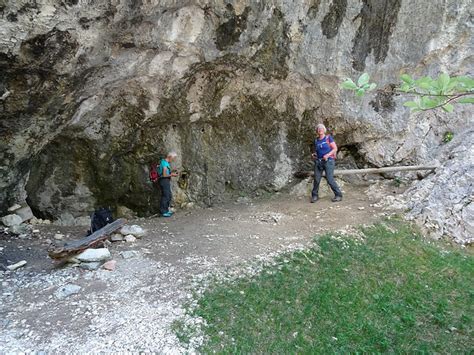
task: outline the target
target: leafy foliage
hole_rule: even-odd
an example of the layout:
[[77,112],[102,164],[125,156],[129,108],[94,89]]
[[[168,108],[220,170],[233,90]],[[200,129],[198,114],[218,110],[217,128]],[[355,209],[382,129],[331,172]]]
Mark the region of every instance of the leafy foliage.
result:
[[355,91],[355,92],[358,97],[362,97],[365,93],[373,90],[377,87],[375,83],[370,83],[370,78],[369,74],[365,73],[358,78],[357,83],[355,83],[352,79],[348,78],[341,84],[342,88]]
[[[445,73],[441,73],[438,78],[433,78],[427,76],[415,79],[408,74],[401,74],[401,85],[395,91],[406,95],[415,96],[414,100],[407,101],[403,104],[414,112],[423,111],[441,108],[447,112],[453,112],[454,108],[454,104],[474,104],[474,79],[468,76],[459,76],[451,77]],[[355,91],[356,96],[361,97],[367,92],[375,89],[376,84],[369,82],[370,77],[366,72],[359,77],[356,84],[350,78],[341,83],[341,87],[344,89]]]

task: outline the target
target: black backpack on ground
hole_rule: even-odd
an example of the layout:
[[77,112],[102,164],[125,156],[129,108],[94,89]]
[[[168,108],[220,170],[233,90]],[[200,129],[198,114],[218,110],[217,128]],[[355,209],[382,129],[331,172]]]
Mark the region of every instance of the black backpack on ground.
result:
[[89,235],[93,233],[114,221],[112,213],[110,209],[108,208],[100,208],[96,210],[91,214],[91,227],[89,231],[88,230],[88,235]]

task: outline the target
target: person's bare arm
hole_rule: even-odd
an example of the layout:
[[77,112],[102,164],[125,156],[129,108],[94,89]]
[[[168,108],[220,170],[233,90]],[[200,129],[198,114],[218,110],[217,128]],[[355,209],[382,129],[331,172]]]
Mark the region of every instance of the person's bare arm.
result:
[[335,142],[332,142],[329,144],[332,150],[330,152],[325,155],[324,155],[323,159],[326,160],[331,156],[335,156],[335,155],[337,152],[337,146]]

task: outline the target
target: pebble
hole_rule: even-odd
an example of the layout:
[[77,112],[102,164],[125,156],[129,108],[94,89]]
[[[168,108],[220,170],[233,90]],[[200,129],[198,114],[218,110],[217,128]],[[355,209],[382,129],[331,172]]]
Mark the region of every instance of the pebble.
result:
[[359,209],[357,210],[363,210],[366,208],[362,206],[357,208]]
[[28,263],[24,260],[23,260],[19,262],[18,262],[15,264],[7,266],[7,269],[11,271],[17,270],[17,269],[22,267],[26,265]]
[[141,227],[137,225],[130,225],[132,226],[125,225],[120,229],[120,233],[125,236],[130,235],[130,234],[134,236],[139,238],[145,235],[145,230]]
[[113,234],[110,239],[112,242],[116,242],[123,241],[124,239],[123,235],[119,234]]
[[135,242],[136,240],[135,236],[131,234],[127,235],[124,238],[126,242]]
[[79,264],[79,267],[86,270],[93,271],[98,269],[102,266],[102,262],[98,261],[99,262],[87,262]]
[[63,299],[77,293],[81,290],[81,287],[77,285],[72,284],[68,284],[56,290],[55,295],[58,299]]
[[59,233],[56,233],[53,238],[57,240],[62,240],[64,237],[64,235]]
[[109,271],[113,271],[115,269],[116,265],[116,261],[115,260],[112,260],[108,261],[102,265],[102,268]]
[[140,254],[138,253],[140,252],[131,250],[129,251],[124,251],[120,253],[121,255],[124,259],[128,259],[136,257]]
[[87,249],[75,257],[82,262],[89,262],[102,261],[110,259],[111,257],[110,251],[106,248],[101,248],[97,249]]

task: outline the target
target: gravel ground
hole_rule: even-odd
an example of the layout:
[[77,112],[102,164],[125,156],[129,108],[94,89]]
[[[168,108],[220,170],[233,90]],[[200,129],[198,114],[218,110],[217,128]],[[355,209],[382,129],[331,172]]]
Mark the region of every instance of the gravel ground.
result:
[[[207,275],[232,268],[244,271],[253,261],[272,258],[276,253],[305,246],[315,235],[331,230],[346,230],[356,225],[373,223],[385,213],[375,205],[376,200],[368,201],[364,190],[358,187],[346,192],[344,202],[332,204],[327,196],[314,204],[309,204],[306,198],[297,198],[282,194],[259,200],[242,199],[238,202],[225,204],[213,208],[178,211],[172,219],[142,219],[131,221],[147,229],[147,235],[133,243],[117,242],[109,246],[113,259],[117,261],[115,271],[102,270],[88,271],[75,267],[54,268],[46,253],[48,239],[57,232],[65,233],[67,240],[81,237],[83,229],[41,225],[39,234],[29,239],[0,235],[0,263],[11,264],[18,261],[15,257],[27,260],[28,265],[15,271],[0,271],[1,290],[0,295],[0,349],[4,352],[26,351],[73,352],[152,351],[162,353],[182,353],[190,350],[182,348],[170,327],[173,321],[184,315],[183,305],[191,296],[193,284]],[[58,294],[63,287],[74,289],[67,285],[76,285],[76,292],[59,299]],[[135,250],[135,256],[125,259],[121,252]]]

